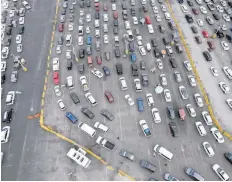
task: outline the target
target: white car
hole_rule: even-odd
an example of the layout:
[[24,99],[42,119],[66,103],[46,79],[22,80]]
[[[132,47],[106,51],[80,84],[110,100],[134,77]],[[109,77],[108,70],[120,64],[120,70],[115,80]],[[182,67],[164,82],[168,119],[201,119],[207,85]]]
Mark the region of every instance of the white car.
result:
[[103,124],[99,122],[96,122],[94,125],[95,128],[100,130],[104,132],[107,132],[108,131],[108,127]]
[[10,128],[11,130],[10,126],[6,126],[2,128],[1,133],[1,141],[2,145],[3,143],[7,143],[9,139],[10,133]]
[[59,99],[57,102],[57,103],[61,110],[66,110],[67,108],[64,103],[62,99]]
[[112,10],[115,11],[116,11],[116,4],[112,4]]
[[189,113],[191,117],[196,117],[196,113],[195,110],[191,104],[187,104],[186,106],[187,110]]
[[213,124],[212,118],[211,117],[208,112],[204,111],[202,112],[202,116],[207,125],[209,125],[209,126]]
[[158,8],[159,7],[155,6],[153,7],[153,11],[156,15],[157,14],[159,13]]
[[228,68],[230,67],[225,66],[224,68],[223,66],[223,70],[227,77],[227,78],[231,80],[232,78],[232,69]]
[[229,181],[229,176],[228,175],[224,170],[224,169],[217,164],[214,164],[212,167],[213,170],[218,176],[222,181]]
[[134,105],[134,101],[133,100],[129,94],[128,94],[124,96],[126,97],[125,98],[127,102],[129,105],[129,106],[133,106]]
[[195,122],[195,125],[198,131],[201,136],[206,136],[207,134],[207,133],[203,125],[200,121],[196,121],[198,122]]
[[166,5],[161,5],[161,11],[166,12],[167,10],[165,6]]
[[9,2],[8,1],[4,1],[2,4],[4,9],[8,9],[9,5]]
[[171,18],[170,14],[167,12],[165,13],[164,14],[164,15],[166,19],[166,20],[170,20]]
[[156,21],[161,22],[161,16],[159,15],[154,16],[156,17]]
[[151,45],[152,44],[148,43],[146,44],[146,48],[148,52],[151,51]]
[[97,19],[95,19],[95,28],[99,28],[100,24],[100,21]]
[[149,107],[152,106],[154,106],[154,101],[153,97],[151,93],[147,93],[146,95],[147,101]]
[[7,65],[6,61],[1,61],[1,72],[2,72],[6,71]]
[[163,93],[164,92],[165,101],[167,102],[171,102],[172,100],[170,91],[168,89],[164,89]]
[[160,78],[161,84],[162,86],[166,86],[167,84],[167,79],[165,74],[160,74]]
[[224,143],[224,138],[217,128],[215,127],[213,127],[210,129],[212,134],[219,144],[220,143]]
[[218,12],[223,13],[224,11],[223,7],[219,5],[217,5],[216,8]]
[[129,21],[125,21],[125,27],[127,30],[130,29],[130,25]]
[[134,80],[134,84],[136,93],[137,92],[141,92],[142,91],[142,87],[140,81],[140,80],[141,79],[137,78],[135,79]]
[[101,78],[103,77],[103,73],[98,70],[95,68],[94,67],[91,71],[96,77]]
[[140,120],[139,123],[143,132],[145,136],[146,137],[147,137],[151,136],[151,132],[145,120]]
[[73,23],[71,21],[68,26],[68,30],[71,31],[73,31],[74,27]]
[[163,64],[161,60],[162,59],[157,59],[156,63],[157,61],[157,65],[158,69],[161,69],[159,70],[163,69]]
[[84,10],[81,9],[80,11],[80,15],[81,17],[84,16]]
[[210,67],[210,69],[214,77],[215,75],[215,77],[219,76],[218,70],[214,67]]
[[53,72],[54,71],[59,71],[59,58],[53,58],[52,65]]
[[86,17],[86,22],[91,22],[91,14],[87,14]]
[[227,22],[230,22],[230,16],[226,14],[224,14],[222,15],[223,19]]
[[202,13],[203,14],[207,14],[207,10],[204,6],[200,6],[200,10]]
[[138,24],[138,20],[137,17],[132,17],[133,21],[133,24],[136,25]]
[[83,45],[83,38],[84,37],[80,36],[78,38],[78,43],[79,47],[81,45]]
[[186,5],[182,4],[181,7],[182,11],[185,13],[189,12],[188,11],[188,9]]
[[189,61],[184,61],[184,65],[187,70],[188,71],[192,71],[192,67]]
[[22,52],[23,46],[22,44],[17,44],[17,52],[20,53]]
[[144,56],[146,55],[146,51],[144,47],[143,46],[139,46],[139,50],[141,55]]
[[66,59],[68,59],[68,60],[72,58],[71,50],[66,50]]
[[1,54],[2,59],[4,59],[8,58],[9,54],[9,47],[3,47],[2,50],[2,56]]
[[91,32],[90,26],[86,26],[86,33],[88,34],[92,33]]
[[56,49],[56,53],[59,54],[63,53],[62,52],[61,45],[57,45]]
[[5,40],[4,39],[4,37],[5,35],[3,30],[1,33],[1,41]]
[[20,25],[24,25],[24,17],[19,17],[19,23]]
[[204,106],[202,97],[201,97],[199,93],[195,93],[197,94],[194,94],[194,96],[196,103],[198,107],[203,107]]
[[99,38],[100,36],[100,30],[99,29],[95,29],[95,37]]
[[219,86],[224,93],[226,94],[230,93],[230,89],[226,83],[225,82],[221,82],[220,81]]
[[104,43],[107,44],[109,43],[108,36],[109,35],[104,35]]
[[207,142],[203,142],[202,144],[204,149],[206,153],[209,157],[213,157],[215,154],[213,149],[209,142],[205,141]]
[[84,31],[83,33],[83,26],[79,26],[78,29],[78,35],[83,35]]
[[54,91],[56,96],[59,97],[61,96],[60,86],[59,85],[55,85],[57,86],[54,86]]
[[231,109],[232,109],[232,99],[226,99],[226,102]]
[[157,108],[152,108],[151,112],[152,114],[153,119],[155,123],[160,123],[161,122],[161,118],[159,112]]
[[224,0],[220,0],[221,5],[224,7],[228,6],[227,5],[227,2]]
[[194,87],[196,86],[196,82],[194,77],[192,75],[188,75],[188,79],[191,86]]
[[149,24],[148,27],[148,31],[151,35],[152,33],[153,35],[154,31],[152,24]]
[[5,24],[1,24],[1,31],[4,32],[5,32],[6,25]]
[[185,87],[183,86],[179,86],[179,91],[181,95],[182,99],[184,99],[184,100],[188,99],[188,93]]
[[15,95],[16,97],[15,91],[9,91],[6,97],[5,103],[7,104],[5,105],[13,105],[15,100]]
[[203,21],[201,19],[197,19],[197,23],[201,28],[203,25]]
[[27,10],[31,9],[31,7],[28,3],[28,2],[24,0],[22,3],[22,4]]
[[202,0],[196,0],[197,4],[200,4],[198,5],[202,4]]
[[143,5],[146,5],[146,0],[141,0],[141,4]]
[[103,24],[103,32],[106,33],[108,32],[108,25],[107,24]]
[[220,24],[219,27],[224,31],[226,31],[227,30],[227,26],[224,24]]
[[227,42],[226,41],[222,41],[221,44],[222,47],[224,51],[228,51],[229,50],[229,46]]
[[108,14],[103,14],[103,18],[104,22],[108,22]]

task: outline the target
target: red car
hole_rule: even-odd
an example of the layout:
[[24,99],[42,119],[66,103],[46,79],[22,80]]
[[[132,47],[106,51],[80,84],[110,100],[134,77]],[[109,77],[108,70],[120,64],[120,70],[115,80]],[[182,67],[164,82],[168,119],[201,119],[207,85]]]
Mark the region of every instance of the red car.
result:
[[100,3],[95,3],[95,9],[96,11],[100,11],[99,4]]
[[105,3],[103,6],[104,11],[107,11],[108,9],[107,5]]
[[59,83],[59,72],[54,72],[53,75],[53,80],[54,84],[58,85]]
[[206,38],[210,37],[209,36],[208,32],[206,31],[202,31],[202,35]]
[[198,10],[194,8],[192,8],[193,13],[196,15],[198,15],[200,13],[199,10]]
[[63,32],[64,30],[64,24],[59,24],[59,29],[58,27],[59,31],[59,32]]
[[96,56],[96,61],[99,66],[100,64],[101,66],[102,62],[101,56]]
[[118,19],[118,12],[113,12],[113,16],[115,20]]
[[145,20],[147,24],[151,24],[151,20],[149,16],[147,16],[146,15]]
[[114,99],[112,95],[109,91],[105,91],[105,93],[104,93],[106,97],[110,103],[114,102]]

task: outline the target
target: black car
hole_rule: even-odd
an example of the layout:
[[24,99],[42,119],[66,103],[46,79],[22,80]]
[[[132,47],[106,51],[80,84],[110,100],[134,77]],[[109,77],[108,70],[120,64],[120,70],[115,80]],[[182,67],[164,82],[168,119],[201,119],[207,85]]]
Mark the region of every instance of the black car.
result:
[[161,33],[164,33],[166,30],[164,26],[160,25],[159,24],[159,29]]
[[131,10],[130,11],[132,16],[135,16],[136,15],[135,8],[131,8]]
[[132,52],[134,52],[135,46],[134,48],[134,43],[130,42],[128,48],[129,46],[129,51]]
[[224,38],[224,34],[223,31],[219,30],[214,29],[216,30],[215,31],[216,35],[220,38]]
[[195,36],[195,39],[198,44],[202,44],[202,38],[199,36]]
[[85,50],[84,49],[80,49],[79,52],[79,58],[84,58],[85,56]]
[[160,49],[159,51],[156,47],[153,51],[156,58],[159,58],[161,55]]
[[72,70],[72,61],[71,60],[67,60],[67,68],[68,70]]
[[78,70],[80,74],[84,74],[84,64],[81,64],[77,66]]
[[176,49],[178,53],[182,53],[183,51],[183,50],[180,44],[176,44]]
[[148,75],[146,74],[142,74],[141,77],[142,81],[142,85],[145,87],[148,87],[149,86]]
[[117,63],[116,66],[117,73],[118,75],[122,75],[123,73],[123,68],[121,63]]
[[13,20],[11,19],[9,19],[7,23],[8,27],[13,27]]
[[24,32],[24,28],[25,30],[24,26],[20,26],[22,27],[19,27],[19,34],[23,34]]
[[128,15],[126,14],[121,15],[123,16],[123,20],[128,20]]
[[70,95],[70,97],[74,103],[75,104],[80,103],[80,101],[76,93],[75,92],[71,92]]
[[113,20],[113,24],[114,26],[118,26],[118,20]]
[[5,123],[10,123],[12,119],[13,109],[9,109],[11,110],[6,110],[3,115],[2,122]]
[[178,0],[179,4],[183,4],[184,0]]
[[8,27],[7,25],[6,29],[6,33],[7,35],[11,35],[12,33],[12,27]]
[[232,153],[227,152],[227,153],[224,154],[225,158],[232,164]]
[[193,2],[191,0],[187,0],[187,2],[189,6],[193,6]]
[[6,74],[4,72],[1,76],[1,84],[4,84],[6,79]]
[[134,63],[132,64],[131,65],[132,75],[135,76],[139,76],[138,70],[138,66]]
[[91,7],[91,1],[89,0],[86,1],[86,6],[89,7]]
[[167,113],[170,119],[175,119],[175,112],[173,106],[168,106],[167,109]]
[[2,24],[6,23],[6,17],[2,17],[1,22]]
[[167,38],[163,37],[163,40],[162,38],[164,45],[168,45],[169,44],[169,40],[168,42]]
[[140,68],[141,70],[145,70],[146,68],[146,66],[145,61],[140,61]]
[[160,4],[163,4],[163,0],[158,0],[159,5]]
[[148,10],[147,6],[142,5],[144,6],[142,7],[144,12],[148,12]]
[[109,110],[104,109],[103,110],[102,109],[100,113],[104,116],[109,120],[111,121],[115,119],[114,118],[113,114],[108,111]]
[[95,117],[94,113],[87,108],[83,107],[81,110],[82,113],[86,115],[89,119],[93,119]]
[[168,24],[171,30],[174,30],[175,28],[176,27],[174,22],[173,21],[169,21]]
[[61,45],[63,44],[63,38],[64,37],[60,36],[58,38],[58,44]]
[[185,15],[185,17],[188,23],[193,23],[193,19],[191,15],[190,14],[186,14],[188,15]]
[[99,19],[100,17],[100,16],[99,12],[95,12],[95,19]]
[[220,16],[217,14],[214,13],[212,14],[215,20],[220,20]]
[[157,41],[156,39],[151,39],[151,43],[152,47],[154,47],[158,46]]
[[62,10],[61,14],[64,15],[66,14],[66,9],[62,9]]
[[232,8],[232,1],[228,1],[228,5]]
[[204,51],[203,54],[204,58],[205,56],[206,61],[212,61],[212,57],[208,51]]
[[169,60],[172,67],[173,68],[177,68],[177,64],[175,59],[174,58],[170,58]]
[[170,122],[169,124],[170,130],[172,134],[173,137],[175,137],[179,136],[179,132],[176,122]]
[[192,32],[195,34],[199,33],[198,32],[197,28],[195,27],[197,26],[191,26]]
[[110,76],[110,70],[107,66],[103,66],[102,68],[105,75],[106,76]]
[[118,27],[113,27],[113,31],[114,35],[118,34]]
[[226,37],[228,41],[228,42],[232,43],[232,36],[231,36],[227,34],[226,33]]
[[11,38],[8,38],[6,41],[6,44],[4,45],[9,46],[11,45]]
[[126,3],[125,5],[123,2],[122,7],[122,9],[125,10],[127,9]]
[[115,57],[118,58],[120,57],[120,49],[115,49]]

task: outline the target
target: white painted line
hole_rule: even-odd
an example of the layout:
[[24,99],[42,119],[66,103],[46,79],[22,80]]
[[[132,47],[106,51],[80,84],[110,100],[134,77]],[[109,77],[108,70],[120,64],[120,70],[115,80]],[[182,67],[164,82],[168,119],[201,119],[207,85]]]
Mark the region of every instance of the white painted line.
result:
[[198,148],[197,148],[199,151],[201,158],[201,160],[204,166],[205,171],[207,172],[207,166],[204,161],[203,158],[201,151],[202,150],[200,144],[198,144]]
[[187,167],[187,164],[185,154],[183,145],[181,143],[181,150],[184,157],[185,167]]

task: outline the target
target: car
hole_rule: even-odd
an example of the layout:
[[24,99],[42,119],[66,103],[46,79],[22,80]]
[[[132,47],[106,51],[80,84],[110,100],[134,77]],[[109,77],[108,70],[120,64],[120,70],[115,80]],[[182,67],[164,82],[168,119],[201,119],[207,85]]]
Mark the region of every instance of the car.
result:
[[116,66],[116,70],[118,75],[122,75],[123,73],[123,68],[121,63],[117,63]]
[[175,112],[173,106],[167,106],[167,113],[169,118],[171,119],[175,119]]
[[133,100],[129,94],[128,94],[124,96],[126,97],[125,98],[129,106],[133,106],[134,105],[134,101]]
[[171,94],[169,90],[168,89],[164,89],[163,93],[164,92],[165,101],[167,102],[171,102],[172,101],[171,96]]
[[226,102],[230,109],[232,109],[232,99],[226,99]]
[[86,14],[86,22],[91,22],[91,14]]
[[135,159],[135,155],[125,150],[121,149],[119,153],[119,155],[123,157],[132,161],[136,160]]
[[224,82],[219,82],[219,86],[223,92],[225,94],[226,94],[230,93],[230,89],[228,85]]
[[192,12],[196,15],[198,15],[200,13],[198,9],[194,8],[192,8]]
[[59,54],[63,53],[62,52],[61,45],[57,45],[56,49],[56,53]]
[[209,16],[208,17],[207,15],[206,20],[209,25],[213,25],[214,24],[214,20]]
[[81,59],[85,57],[85,50],[83,49],[79,49],[79,58],[81,58]]
[[222,134],[220,132],[216,127],[212,127],[210,130],[212,134],[218,143],[224,143],[224,138]]
[[202,0],[196,0],[197,4],[200,4],[198,5],[202,4]]
[[166,5],[161,5],[160,8],[161,6],[161,11],[164,12],[168,11],[167,10],[165,6]]
[[57,102],[57,103],[61,110],[66,110],[67,108],[64,103],[62,99],[59,99]]
[[165,13],[164,14],[164,15],[166,19],[166,20],[170,20],[171,18],[170,14],[167,12]]
[[83,45],[84,41],[83,43],[83,38],[84,37],[80,36],[78,38],[78,43],[79,47],[81,45]]
[[213,124],[212,118],[211,117],[208,112],[204,111],[202,112],[202,116],[207,125],[209,125],[209,126]]
[[11,77],[11,81],[12,83],[16,83],[18,79],[18,71],[14,70],[16,71],[12,71]]
[[104,35],[104,43],[107,44],[109,43],[108,35]]
[[222,41],[221,44],[222,47],[224,51],[228,51],[229,50],[229,46],[227,42],[226,41]]
[[192,117],[196,117],[196,113],[195,110],[191,104],[187,104],[186,107],[187,111],[188,111],[190,116]]
[[188,79],[190,86],[195,87],[196,86],[196,82],[194,77],[192,75],[188,75]]
[[217,14],[214,13],[212,14],[215,20],[220,20],[221,17]]
[[204,106],[202,97],[201,97],[199,93],[195,93],[197,94],[194,94],[194,96],[196,103],[198,107],[203,107]]
[[153,7],[152,7],[154,14],[158,14],[159,12],[158,8],[159,7],[155,6]]
[[229,181],[229,177],[227,173],[224,171],[224,169],[217,164],[214,164],[212,167],[213,170],[222,181]]
[[111,93],[112,92],[106,91],[104,93],[109,103],[113,103],[114,101],[114,99]]
[[19,17],[19,25],[24,25],[24,17]]
[[11,130],[10,126],[6,126],[2,128],[1,133],[1,141],[2,145],[3,143],[7,143],[9,139],[10,135],[10,130]]
[[228,34],[226,34],[226,37],[229,42],[232,43],[232,36],[231,36]]
[[169,61],[172,67],[173,68],[177,68],[177,64],[175,59],[174,58],[170,58]]
[[202,38],[199,36],[195,36],[195,39],[198,44],[202,44]]
[[186,174],[191,178],[196,181],[204,181],[204,178],[197,172],[193,169],[189,167],[187,167],[184,169]]
[[139,123],[142,130],[145,136],[146,137],[147,137],[151,136],[151,132],[148,126],[146,121],[144,120],[140,120]]
[[208,51],[204,51],[203,54],[204,58],[205,56],[206,61],[212,61],[212,57]]
[[138,68],[137,64],[133,63],[134,64],[131,64],[132,75],[134,76],[138,76],[139,75],[138,72]]
[[190,14],[186,14],[185,17],[188,23],[193,23],[193,19],[191,15]]
[[221,5],[217,5],[216,8],[219,13],[223,13],[224,11],[223,7]]
[[207,6],[210,11],[214,11],[216,9],[214,4],[212,3],[207,3]]
[[197,19],[197,23],[201,28],[204,24],[203,21],[201,19]]
[[232,8],[226,7],[224,8],[226,13],[229,15],[231,15],[232,13]]
[[185,87],[183,86],[179,86],[179,91],[181,95],[182,99],[184,99],[184,100],[188,99],[188,93]]
[[166,86],[167,84],[167,78],[165,74],[160,74],[160,78],[161,84],[162,86]]
[[23,46],[22,44],[18,44],[17,47],[17,52],[20,53],[22,52]]
[[148,75],[146,74],[141,74],[142,84],[144,87],[148,87],[149,86]]
[[15,91],[10,91],[7,93],[6,100],[5,101],[6,105],[13,105],[15,101],[16,94]]
[[190,6],[193,6],[193,2],[189,0],[187,0],[187,4]]
[[163,69],[163,64],[161,60],[162,59],[157,59],[156,63],[157,61],[157,65],[158,69],[161,69],[159,70]]
[[116,11],[116,4],[112,4],[112,10],[115,11]]
[[227,78],[231,80],[232,78],[232,69],[228,68],[230,67],[225,66],[224,68],[223,66],[223,72],[226,74]]
[[222,15],[223,19],[227,22],[230,22],[230,16],[226,14],[224,14]]
[[216,30],[215,28],[215,32],[217,36],[217,37],[222,38],[224,38],[225,35],[224,35],[223,31],[219,30]]
[[91,36],[87,36],[87,43],[86,41],[87,45],[91,45],[92,43],[92,37]]
[[192,71],[192,67],[189,61],[184,61],[184,65],[187,70],[188,71]]
[[5,123],[10,123],[12,119],[13,109],[8,109],[10,110],[6,110],[3,115],[2,122]]
[[205,38],[209,38],[209,35],[207,31],[203,30],[202,33],[202,34]]
[[130,10],[132,17],[135,17],[136,13],[135,8],[131,8]]
[[2,59],[4,59],[8,58],[9,54],[9,47],[3,47],[2,50],[2,56],[1,54]]
[[154,30],[152,24],[148,24],[150,25],[147,25],[148,29],[148,32],[151,34],[155,33],[154,32]]
[[130,25],[129,21],[125,21],[125,27],[127,30],[130,29]]
[[177,70],[176,72],[175,70],[174,75],[176,82],[181,82],[182,80],[181,75]]
[[99,122],[95,122],[94,127],[95,128],[100,130],[104,132],[107,132],[109,128],[103,124]]
[[191,26],[191,29],[194,34],[197,34],[198,32],[197,27],[193,26]]
[[162,25],[160,25],[158,26],[161,33],[164,33],[166,30],[164,26]]
[[91,71],[96,77],[101,78],[103,77],[103,73],[98,70],[97,68],[93,68]]
[[72,58],[72,51],[70,50],[66,50],[66,59],[68,60]]
[[31,7],[28,2],[24,0],[23,2],[22,0],[22,4],[27,10],[31,9]]
[[169,125],[170,130],[173,137],[178,137],[179,135],[179,130],[177,125],[176,122],[170,122]]
[[108,22],[108,14],[103,14],[103,18],[104,22]]
[[174,21],[170,20],[168,23],[169,26],[171,30],[175,30],[176,29],[176,25]]
[[151,93],[147,93],[146,95],[147,101],[149,107],[154,106],[154,101],[153,97]]
[[167,181],[180,181],[178,179],[169,173],[165,173],[164,175],[164,179]]
[[161,16],[157,14],[155,16],[157,22],[161,22]]
[[114,118],[113,114],[108,111],[109,110],[103,109],[103,111],[102,109],[100,113],[109,120],[112,121],[114,120]]
[[147,161],[143,160],[140,160],[140,165],[141,167],[146,169],[152,172],[155,172],[156,168],[156,166]]
[[196,123],[195,121],[195,125],[201,137],[202,136],[206,136],[207,134],[207,133],[203,125],[200,121],[197,121]]
[[106,76],[110,76],[110,70],[107,66],[103,66],[102,68],[105,75]]
[[143,46],[139,46],[139,50],[141,55],[144,56],[146,55],[146,51],[144,47]]
[[210,71],[212,72],[213,76],[217,77],[218,76],[219,76],[218,70],[214,67],[210,67]]
[[136,99],[137,103],[138,111],[141,112],[145,111],[144,110],[144,108],[143,99],[139,97],[138,99],[137,97],[137,101]]
[[209,142],[206,141],[202,143],[204,149],[206,153],[209,157],[213,157],[215,154],[213,149]]
[[53,71],[53,81],[55,85],[58,85],[60,82],[59,76],[59,72],[55,71],[54,73]]
[[212,50],[216,49],[215,43],[212,41],[207,41],[207,43],[210,49]]
[[86,115],[89,119],[93,119],[95,116],[93,112],[89,109],[85,107],[84,106],[81,110],[82,113]]
[[54,86],[54,91],[56,96],[59,97],[61,96],[60,86],[59,85],[55,85],[57,86]]
[[225,158],[232,164],[232,153],[228,152],[224,153]]
[[1,61],[1,72],[5,72],[7,67],[7,62],[5,61]]
[[142,91],[142,87],[140,81],[140,79],[137,78],[135,79],[134,80],[135,91],[137,92],[141,92]]

